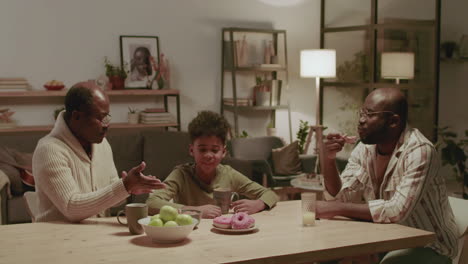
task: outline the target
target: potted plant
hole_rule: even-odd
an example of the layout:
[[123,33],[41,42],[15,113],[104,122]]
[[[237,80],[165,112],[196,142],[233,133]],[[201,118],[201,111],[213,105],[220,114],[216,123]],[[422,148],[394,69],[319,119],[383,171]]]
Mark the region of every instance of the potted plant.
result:
[[441,44],[441,48],[444,53],[446,58],[452,58],[455,51],[457,51],[458,47],[457,43],[453,41],[446,41]]
[[131,124],[138,124],[139,122],[139,113],[137,109],[130,107],[127,108],[129,109],[128,116],[128,123]]
[[456,180],[461,183],[462,190],[462,194],[464,199],[468,199],[468,172],[466,166],[467,155],[468,137],[468,130],[465,130],[465,138],[458,139],[457,133],[449,130],[449,127],[444,127],[442,128],[438,128],[439,141],[436,145],[436,147],[440,152],[442,161],[442,165],[449,165],[452,170]]
[[276,136],[276,128],[274,126],[273,120],[271,120],[268,125],[267,128],[267,136]]
[[270,104],[270,92],[269,87],[265,84],[265,80],[260,77],[261,76],[256,76],[255,81],[256,81],[256,85],[254,87],[254,92],[253,97],[254,105],[259,106],[269,106]]
[[298,142],[299,150],[300,154],[303,154],[305,150],[304,149],[306,142],[307,136],[309,132],[309,125],[307,121],[300,120],[300,123],[298,133],[297,131],[296,135]]
[[124,68],[125,67],[115,66],[114,64],[110,63],[107,57],[105,57],[105,63],[106,75],[109,79],[109,81],[112,85],[112,89],[123,89],[125,85],[125,80],[127,77],[127,73]]

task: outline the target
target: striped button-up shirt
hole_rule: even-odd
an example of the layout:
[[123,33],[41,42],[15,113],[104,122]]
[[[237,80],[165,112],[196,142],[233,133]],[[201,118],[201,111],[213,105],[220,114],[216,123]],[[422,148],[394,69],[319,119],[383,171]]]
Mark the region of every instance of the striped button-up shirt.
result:
[[340,176],[342,181],[342,188],[335,198],[344,202],[357,202],[368,203],[374,223],[396,223],[433,232],[436,234],[436,242],[427,245],[440,254],[453,258],[456,256],[458,247],[457,242],[458,233],[452,210],[449,204],[444,180],[442,176],[438,174],[440,162],[437,152],[431,142],[421,133],[416,129],[407,127],[400,138],[392,154],[379,189],[375,191],[376,174],[375,170],[376,160],[376,145],[367,145],[360,143],[353,151],[346,168]]

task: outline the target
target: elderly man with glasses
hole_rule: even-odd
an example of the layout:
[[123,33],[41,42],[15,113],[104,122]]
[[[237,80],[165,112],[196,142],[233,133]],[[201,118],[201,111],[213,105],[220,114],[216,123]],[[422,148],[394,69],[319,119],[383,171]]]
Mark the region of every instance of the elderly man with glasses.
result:
[[107,214],[106,210],[123,201],[132,193],[148,193],[155,189],[164,188],[164,184],[153,176],[145,176],[142,172],[146,166],[144,162],[127,172],[123,171],[120,180],[114,162],[111,148],[105,137],[110,124],[109,100],[106,94],[93,82],[82,82],[74,85],[68,92],[65,98],[65,111],[60,112],[54,127],[50,133],[39,141],[33,156],[33,173],[35,178],[39,209],[39,214],[34,216],[38,222],[61,220],[66,221],[77,222],[92,216],[102,216]]
[[415,128],[411,128],[407,123],[408,104],[405,97],[398,89],[388,88],[375,89],[368,95],[359,114],[358,131],[361,142],[353,150],[346,168],[340,175],[335,166],[336,154],[344,147],[345,137],[338,134],[329,134],[325,143],[325,156],[324,181],[327,192],[333,197],[333,201],[317,201],[317,216],[321,218],[331,218],[335,216],[341,216],[378,223],[396,223],[430,231],[436,233],[436,241],[422,248],[399,250],[380,255],[381,263],[451,263],[450,259],[457,255],[457,229],[452,211],[449,205],[444,180],[438,173],[440,164],[439,157],[432,143]]

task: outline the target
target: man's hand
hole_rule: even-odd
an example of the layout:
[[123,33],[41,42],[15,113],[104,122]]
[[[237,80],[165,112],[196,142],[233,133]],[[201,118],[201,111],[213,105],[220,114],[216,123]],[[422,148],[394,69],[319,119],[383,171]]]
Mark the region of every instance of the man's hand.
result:
[[261,200],[255,200],[241,199],[243,200],[238,200],[232,203],[230,207],[233,208],[234,212],[244,212],[248,214],[253,214],[258,212],[264,210],[266,206],[264,202]]
[[141,164],[131,169],[128,173],[124,170],[121,174],[125,188],[129,193],[134,194],[150,193],[155,189],[162,189],[166,187],[160,180],[153,176],[145,176],[142,172],[146,166],[145,162],[142,162]]
[[342,135],[334,133],[331,133],[326,136],[327,141],[326,139],[324,146],[326,157],[326,158],[331,159],[335,159],[338,152],[342,150],[344,145],[346,141],[344,137]]
[[221,210],[221,208],[215,205],[209,204],[201,206],[184,206],[183,209],[194,209],[198,210],[202,212],[201,217],[203,218],[212,219],[214,218],[222,215]]

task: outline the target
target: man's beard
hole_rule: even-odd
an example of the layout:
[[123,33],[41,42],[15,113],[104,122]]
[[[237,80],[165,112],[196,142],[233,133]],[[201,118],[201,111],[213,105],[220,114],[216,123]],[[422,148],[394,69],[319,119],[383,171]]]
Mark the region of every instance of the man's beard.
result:
[[385,140],[387,136],[387,130],[388,130],[386,125],[382,125],[382,126],[377,128],[374,130],[369,132],[366,136],[361,138],[361,142],[365,144],[377,144],[385,142]]

